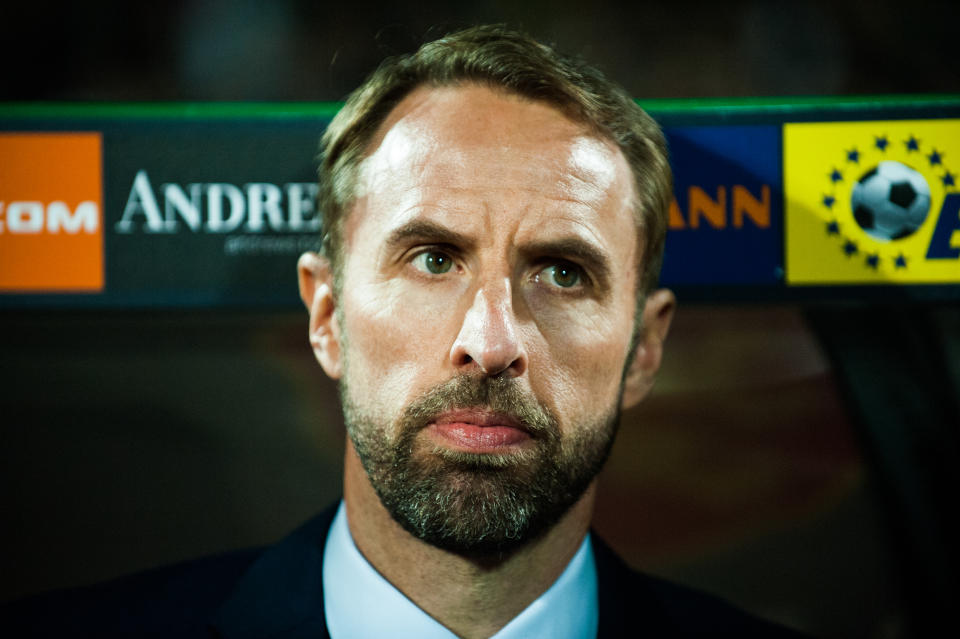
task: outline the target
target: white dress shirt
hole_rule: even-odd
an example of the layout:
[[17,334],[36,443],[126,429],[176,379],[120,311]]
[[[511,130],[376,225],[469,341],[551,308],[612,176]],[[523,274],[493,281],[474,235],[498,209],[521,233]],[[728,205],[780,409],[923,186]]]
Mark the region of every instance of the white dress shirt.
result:
[[[418,639],[455,639],[455,635],[422,610],[378,573],[354,545],[348,524],[344,505],[342,501],[325,542],[322,577],[326,622],[332,639],[360,639],[384,637]],[[589,533],[566,568],[550,588],[494,635],[493,639],[595,639],[598,625],[598,596],[596,568]]]

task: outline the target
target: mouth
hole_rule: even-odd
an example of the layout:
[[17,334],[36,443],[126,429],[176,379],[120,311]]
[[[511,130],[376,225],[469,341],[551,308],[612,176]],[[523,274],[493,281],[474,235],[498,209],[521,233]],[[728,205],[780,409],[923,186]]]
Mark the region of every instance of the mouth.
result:
[[427,426],[426,431],[435,443],[445,448],[477,454],[504,454],[529,444],[533,439],[532,435],[518,419],[508,414],[480,409],[459,409],[442,413]]

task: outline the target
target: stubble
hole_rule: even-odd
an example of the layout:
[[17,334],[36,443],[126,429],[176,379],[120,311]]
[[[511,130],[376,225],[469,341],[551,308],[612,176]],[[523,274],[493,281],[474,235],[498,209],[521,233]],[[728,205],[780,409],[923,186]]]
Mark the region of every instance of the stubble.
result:
[[[608,458],[619,420],[618,404],[564,436],[555,417],[522,389],[517,381],[510,378],[460,375],[428,391],[409,404],[392,425],[369,413],[358,401],[345,375],[339,386],[348,433],[369,478],[384,507],[403,528],[421,540],[451,552],[478,557],[506,555],[540,536],[561,518],[582,495]],[[442,413],[458,409],[479,409],[505,414],[518,421],[531,437],[532,445],[502,454],[474,454],[426,444],[420,433]]]

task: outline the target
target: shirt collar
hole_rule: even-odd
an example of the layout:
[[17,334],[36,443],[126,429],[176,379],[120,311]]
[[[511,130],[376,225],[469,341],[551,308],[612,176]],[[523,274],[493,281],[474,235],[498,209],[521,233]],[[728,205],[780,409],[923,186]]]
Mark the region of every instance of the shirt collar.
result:
[[[423,611],[379,574],[355,546],[349,528],[344,505],[342,501],[326,539],[323,557],[322,581],[326,622],[332,638],[389,636],[425,639],[454,639],[455,635]],[[589,533],[563,572],[549,589],[494,635],[494,639],[544,638],[557,639],[577,639],[596,636],[598,623],[597,575]]]

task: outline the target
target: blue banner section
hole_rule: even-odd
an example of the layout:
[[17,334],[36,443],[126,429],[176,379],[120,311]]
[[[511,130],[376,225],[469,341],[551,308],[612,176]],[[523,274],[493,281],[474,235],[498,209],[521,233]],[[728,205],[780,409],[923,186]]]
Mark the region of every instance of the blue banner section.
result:
[[781,282],[783,259],[783,215],[781,126],[698,126],[666,128],[674,175],[675,202],[672,206],[661,281],[666,286],[689,285],[771,285]]

